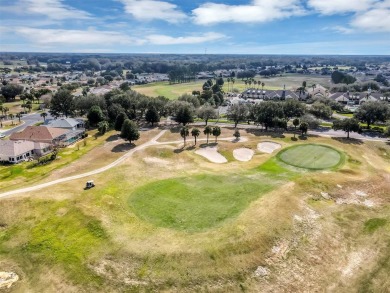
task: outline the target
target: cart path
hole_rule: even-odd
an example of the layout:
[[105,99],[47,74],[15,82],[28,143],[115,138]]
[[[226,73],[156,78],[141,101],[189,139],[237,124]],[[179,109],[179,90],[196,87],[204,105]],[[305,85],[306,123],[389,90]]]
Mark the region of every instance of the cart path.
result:
[[[161,132],[149,141],[132,149],[122,156],[113,162],[103,167],[84,173],[55,180],[49,182],[36,185],[29,187],[14,190],[3,193],[0,193],[0,198],[10,197],[19,194],[27,192],[35,191],[43,188],[62,183],[83,178],[98,174],[106,171],[118,165],[138,151],[146,148],[150,146],[160,145],[164,145],[181,143],[184,141],[182,140],[163,142],[159,142],[157,141],[160,137],[164,135],[167,130],[162,130]],[[227,141],[231,141],[235,139],[234,137],[228,137],[226,138],[221,138],[218,140]],[[208,139],[197,139],[197,141],[205,141]],[[241,137],[242,141],[246,141],[244,137]],[[188,142],[194,141],[190,139],[186,141]]]
[[157,141],[167,130],[163,130],[157,135],[149,141],[143,144],[132,149],[128,152],[113,162],[105,166],[95,170],[77,175],[72,176],[59,179],[45,183],[29,187],[18,189],[0,194],[0,198],[2,198],[26,192],[29,192],[37,190],[57,184],[74,180],[79,179],[101,173],[106,171],[116,166],[125,160],[137,151],[145,148],[149,146],[159,144]]
[[[167,130],[162,130],[161,132],[149,141],[132,149],[122,156],[113,162],[103,167],[96,169],[92,171],[72,176],[59,179],[45,183],[36,185],[29,187],[14,190],[3,193],[0,193],[0,199],[3,198],[12,196],[26,192],[30,192],[54,185],[74,180],[83,178],[101,173],[106,171],[116,166],[131,156],[136,152],[140,150],[144,149],[150,146],[160,145],[164,145],[181,143],[184,141],[179,140],[164,142],[159,142],[157,141],[160,137],[164,135]],[[325,137],[345,137],[344,132],[328,131],[320,132],[322,131],[310,131],[307,133]],[[365,137],[361,135],[356,134],[356,139],[372,141],[380,141],[385,142],[387,138],[375,138]],[[251,125],[237,125],[242,129],[259,129],[258,127]],[[226,138],[219,138],[218,141],[233,141],[236,139],[233,137]],[[222,127],[230,127],[233,125],[222,123],[214,123]],[[198,142],[202,141],[206,141],[208,139],[197,139]],[[241,137],[241,141],[244,141],[248,138],[244,137]],[[191,138],[187,142],[193,141]],[[351,137],[355,134],[351,133]],[[210,140],[210,144],[214,141]]]

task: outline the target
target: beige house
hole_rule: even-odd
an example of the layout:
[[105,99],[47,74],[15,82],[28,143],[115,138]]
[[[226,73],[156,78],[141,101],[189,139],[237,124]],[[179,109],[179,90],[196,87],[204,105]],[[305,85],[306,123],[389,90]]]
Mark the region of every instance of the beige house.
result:
[[6,162],[15,164],[20,162],[29,160],[30,158],[37,157],[44,155],[50,152],[52,148],[49,144],[43,143],[36,143],[29,141],[16,141],[6,140],[4,141],[0,141],[0,162]]

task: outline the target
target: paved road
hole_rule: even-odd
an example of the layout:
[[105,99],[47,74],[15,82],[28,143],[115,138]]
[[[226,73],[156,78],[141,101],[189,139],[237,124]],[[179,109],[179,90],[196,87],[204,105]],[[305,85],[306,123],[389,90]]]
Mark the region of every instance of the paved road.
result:
[[[308,134],[316,135],[326,137],[335,137],[346,138],[347,136],[344,131],[336,131],[330,128],[324,128],[313,131],[308,131]],[[385,142],[389,140],[384,137],[378,136],[375,132],[369,133],[360,134],[351,132],[349,137],[355,139],[373,141],[381,141]],[[250,125],[244,124],[238,124],[236,128],[243,129],[262,129],[262,127],[251,124]],[[234,127],[234,124],[226,123],[212,122],[207,123],[211,126],[230,127]],[[198,122],[190,125],[204,126],[206,124],[203,122]]]
[[[1,129],[0,128],[0,133],[6,136],[8,136],[12,134],[13,133],[18,132],[24,130],[27,126],[31,126],[39,122],[43,122],[43,118],[40,115],[40,113],[31,113],[33,114],[28,114],[23,116],[21,119],[24,123],[11,129],[5,131]],[[46,119],[52,119],[52,118],[49,113],[48,116],[47,115]]]

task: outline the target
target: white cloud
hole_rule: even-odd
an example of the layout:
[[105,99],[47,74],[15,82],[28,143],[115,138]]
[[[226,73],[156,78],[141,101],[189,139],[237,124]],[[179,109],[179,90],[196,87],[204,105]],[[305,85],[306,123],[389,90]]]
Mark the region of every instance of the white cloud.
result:
[[323,29],[324,31],[329,30],[344,34],[351,34],[355,32],[355,30],[354,29],[342,26],[333,26],[331,27],[324,27]]
[[24,27],[8,28],[0,27],[0,32],[15,34],[27,40],[34,46],[50,48],[55,47],[68,46],[77,47],[81,49],[85,46],[115,47],[116,45],[135,46],[146,45],[150,44],[157,45],[172,45],[193,44],[197,44],[214,41],[226,38],[226,36],[222,34],[213,32],[205,33],[200,35],[173,37],[167,35],[155,34],[146,35],[142,38],[139,38],[122,33],[111,31],[99,31],[94,29],[88,30],[75,30],[53,29],[44,29]]
[[92,17],[89,13],[81,10],[76,9],[68,5],[63,4],[63,0],[18,0],[14,5],[10,6],[5,6],[1,7],[1,10],[9,13],[26,14],[44,15],[51,19],[55,20],[74,19],[91,19]]
[[349,23],[350,27],[342,26],[337,26],[330,28],[341,33],[347,34],[357,32],[361,33],[370,32],[390,32],[390,0],[359,0],[359,4],[354,0],[341,0],[343,1],[335,0],[309,0],[308,5],[312,7],[322,14],[331,15],[329,14],[351,13],[355,13]]
[[121,44],[138,44],[143,43],[138,40],[121,33],[110,31],[82,30],[47,29],[41,29],[25,27],[18,27],[13,30],[16,34],[38,45],[81,45],[99,45],[106,44],[110,45]]
[[373,6],[372,5],[378,2],[378,0],[320,0],[308,0],[308,6],[311,7],[322,14],[328,15],[333,14],[338,14],[352,12],[365,11]]
[[222,34],[218,33],[211,32],[198,36],[175,37],[173,37],[165,35],[150,35],[146,37],[147,41],[153,44],[160,45],[168,45],[191,44],[197,44],[207,42],[214,41],[226,38],[226,36]]
[[360,14],[356,15],[351,22],[351,26],[361,31],[372,32],[390,32],[390,9],[386,9],[373,9],[367,12]]
[[256,23],[272,21],[273,20],[286,18],[294,16],[304,15],[306,12],[300,0],[253,0],[250,4],[244,5],[230,5],[214,3],[206,3],[197,8],[192,11],[195,23],[202,25],[210,25],[220,23],[232,22],[237,23]]
[[177,5],[167,2],[163,1],[151,0],[118,0],[123,3],[125,7],[125,12],[133,16],[135,19],[143,21],[159,20],[163,20],[172,23],[177,23],[182,21],[187,18],[186,14],[179,9]]

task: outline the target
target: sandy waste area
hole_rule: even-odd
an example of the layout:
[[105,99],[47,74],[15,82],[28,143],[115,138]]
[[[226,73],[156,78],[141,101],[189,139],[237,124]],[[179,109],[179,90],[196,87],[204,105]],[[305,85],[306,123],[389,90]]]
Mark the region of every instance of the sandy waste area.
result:
[[248,148],[240,148],[234,150],[233,153],[234,158],[239,161],[246,162],[251,160],[254,154],[254,151]]
[[194,152],[197,154],[204,157],[205,158],[214,163],[219,163],[219,164],[228,162],[227,161],[227,160],[224,156],[219,153],[217,147],[204,147],[206,148],[202,148]]
[[269,154],[275,151],[276,150],[281,148],[281,145],[278,143],[267,141],[265,142],[260,142],[257,146],[258,150],[265,153],[269,153]]

